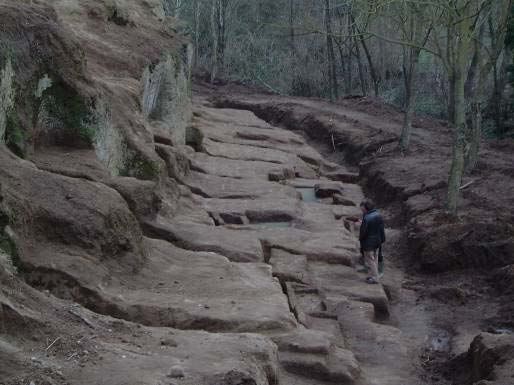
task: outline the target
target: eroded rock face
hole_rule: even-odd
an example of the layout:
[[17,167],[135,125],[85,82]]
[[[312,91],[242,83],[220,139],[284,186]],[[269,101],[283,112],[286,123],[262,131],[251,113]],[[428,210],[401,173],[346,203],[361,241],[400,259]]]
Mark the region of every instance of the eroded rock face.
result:
[[[27,379],[39,383],[56,384],[77,383],[89,385],[103,383],[107,377],[111,384],[124,385],[136,381],[141,384],[152,385],[159,383],[167,384],[180,374],[180,381],[185,384],[198,385],[226,384],[229,379],[239,376],[260,385],[272,385],[277,383],[278,372],[277,363],[277,347],[269,338],[255,334],[230,334],[147,327],[93,313],[81,307],[42,293],[15,279],[5,269],[4,263],[0,263],[0,296],[2,335],[8,337],[0,342],[0,356],[2,363],[0,370],[1,380],[10,383],[23,383]],[[46,353],[40,346],[48,346],[48,337],[55,343]],[[32,351],[30,358],[25,355],[24,351]],[[60,369],[55,365],[60,362]]]
[[[91,140],[85,127],[80,120],[85,117],[87,98],[91,95],[85,89],[83,95],[67,94],[68,99],[64,99],[62,91],[74,89],[73,85],[84,81],[85,63],[76,42],[66,35],[58,22],[54,8],[41,3],[32,5],[12,1],[2,3],[1,23],[3,27],[0,36],[3,45],[9,54],[0,56],[1,80],[0,135],[10,148],[21,155],[31,150],[36,143],[47,142],[72,141],[83,144]],[[64,126],[58,109],[54,107],[61,102],[65,103],[59,107],[66,113],[65,118],[78,124]],[[31,32],[27,34],[26,25],[31,25]]]
[[18,159],[4,147],[0,149],[0,158],[3,166],[0,171],[1,199],[2,211],[9,217],[9,224],[14,232],[20,257],[20,263],[43,267],[51,262],[43,257],[52,250],[58,253],[72,253],[71,250],[81,250],[82,257],[91,257],[98,260],[111,261],[122,260],[128,269],[140,266],[144,259],[144,252],[141,244],[142,234],[138,223],[124,200],[116,191],[101,184],[62,176],[39,170],[31,163]]
[[[9,1],[2,5],[2,29],[0,38],[9,48],[10,56],[0,58],[2,78],[0,129],[2,139],[19,155],[30,156],[41,146],[57,145],[72,148],[95,148],[98,158],[113,175],[133,176],[142,179],[159,179],[164,165],[153,149],[153,125],[158,129],[164,128],[177,144],[185,144],[185,127],[191,115],[190,88],[190,63],[191,53],[186,41],[168,36],[162,14],[153,11],[163,4],[157,1],[140,2],[90,0],[85,2],[71,1],[31,4]],[[29,23],[32,33],[25,33],[24,27]]]
[[170,135],[173,145],[186,145],[186,127],[192,115],[192,111],[190,89],[190,71],[192,51],[188,45],[184,45],[175,55],[168,54],[165,58],[156,65],[153,65],[146,68],[143,75],[143,82],[142,111],[145,118],[149,119]]

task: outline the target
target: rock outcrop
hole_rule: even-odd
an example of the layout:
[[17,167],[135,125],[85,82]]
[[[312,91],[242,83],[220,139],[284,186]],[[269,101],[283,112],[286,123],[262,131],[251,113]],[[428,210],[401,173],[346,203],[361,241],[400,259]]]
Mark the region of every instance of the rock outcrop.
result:
[[42,147],[58,145],[73,148],[94,148],[98,158],[113,175],[126,175],[146,179],[158,179],[163,163],[153,150],[153,134],[162,131],[169,132],[177,144],[184,144],[186,126],[191,114],[190,91],[190,54],[187,41],[172,33],[169,20],[165,19],[162,12],[154,12],[163,5],[157,0],[141,2],[121,1],[91,1],[28,2],[8,1],[3,5],[0,36],[4,48],[0,64],[2,71],[2,102],[0,128],[7,145],[21,155],[31,156]]

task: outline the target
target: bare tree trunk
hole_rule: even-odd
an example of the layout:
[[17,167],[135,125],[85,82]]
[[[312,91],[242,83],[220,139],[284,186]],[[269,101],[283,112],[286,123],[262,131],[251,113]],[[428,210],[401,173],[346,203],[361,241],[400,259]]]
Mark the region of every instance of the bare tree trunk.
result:
[[456,119],[455,115],[456,105],[455,95],[456,89],[456,82],[455,75],[450,73],[448,79],[448,121],[453,124],[455,124]]
[[[377,98],[379,95],[379,87],[380,79],[377,73],[373,62],[372,57],[364,38],[359,29],[355,26],[355,30],[359,33],[359,40],[363,48],[365,55],[367,59],[371,77],[374,85],[374,93]],[[355,25],[355,19],[353,15],[351,15],[351,22]]]
[[228,2],[228,0],[218,0],[218,54],[219,68],[222,69],[224,68],[225,59],[226,39],[226,17]]
[[505,132],[505,120],[509,119],[507,115],[506,117],[507,110],[505,107],[504,93],[505,89],[509,82],[509,68],[511,68],[512,64],[513,53],[511,48],[505,47],[501,50],[504,54],[500,54],[502,58],[501,64],[499,72],[499,93],[501,109],[500,109],[502,116],[502,125],[501,123],[502,132]]
[[174,3],[175,8],[174,11],[174,16],[178,18],[181,16],[181,12],[183,4],[182,0],[175,0]]
[[347,61],[344,54],[344,50],[342,44],[338,44],[338,50],[340,58],[341,66],[343,73],[345,81],[344,82],[344,89],[346,94],[349,94],[351,89],[350,84],[350,79],[348,75],[348,66]]
[[462,177],[464,169],[464,157],[466,137],[465,105],[464,88],[464,75],[459,73],[456,80],[457,86],[456,85],[455,98],[456,102],[455,107],[455,135],[452,156],[452,162],[448,184],[447,205],[448,211],[452,214],[456,215],[458,206],[459,191],[462,181]]
[[164,12],[166,16],[174,16],[174,10],[173,1],[171,0],[163,0],[163,4]]
[[[507,25],[511,16],[513,0],[498,0],[497,16],[490,15],[488,19],[488,28],[491,41],[491,49],[492,53],[491,64],[493,72],[493,94],[490,103],[490,107],[493,111],[496,131],[501,134],[504,130],[504,123],[502,115],[503,94],[506,83],[506,79],[507,67],[511,64],[512,58],[512,53],[510,49],[506,49],[505,42],[505,38],[507,30]],[[499,61],[503,51],[505,51],[504,59],[499,65]]]
[[[355,42],[356,55],[358,64],[358,70],[360,82],[361,86],[362,96],[366,96],[367,94],[367,87],[364,74],[364,67],[362,61],[360,50],[359,39],[355,36],[354,40]],[[356,31],[354,27],[352,33],[356,36]]]
[[468,74],[465,86],[465,96],[471,98],[471,128],[467,139],[468,143],[465,154],[465,172],[471,172],[476,166],[478,160],[481,136],[481,124],[482,120],[481,105],[481,100],[483,96],[487,79],[491,66],[490,61],[486,62],[483,53],[483,44],[485,29],[483,24],[479,31],[478,38],[474,40],[474,52],[472,62]]
[[334,38],[334,42],[336,43],[338,50],[340,59],[341,67],[343,74],[344,82],[343,80],[344,88],[344,93],[348,95],[351,91],[351,78],[349,62],[351,59],[351,55],[346,58],[344,50],[345,42],[343,41],[343,37],[345,33],[344,16],[338,13],[338,25],[339,29],[337,38]]
[[293,55],[296,55],[295,40],[294,16],[294,0],[289,0],[289,27],[290,41],[291,51]]
[[167,16],[180,17],[180,12],[183,5],[183,1],[181,0],[163,0],[163,6],[165,13]]
[[[476,81],[477,74],[477,70],[479,65],[480,47],[476,47],[474,54],[469,67],[468,72],[467,79],[465,85],[465,94],[466,98],[471,98]],[[484,32],[484,25],[480,29],[478,40],[482,41],[482,37]]]
[[455,54],[455,67],[452,71],[454,75],[455,125],[455,137],[452,156],[452,163],[448,182],[447,203],[448,212],[456,216],[457,212],[459,193],[464,170],[466,138],[466,112],[465,89],[465,83],[469,56],[470,46],[468,36],[470,29],[470,20],[468,16],[458,23],[458,35]]
[[481,104],[478,100],[472,104],[471,108],[472,118],[472,124],[470,136],[468,139],[469,143],[468,148],[465,155],[465,171],[470,172],[474,170],[478,162],[480,148],[481,136],[481,125],[482,119],[481,108]]
[[[405,106],[405,113],[400,142],[400,148],[403,153],[409,148],[412,128],[412,122],[415,109],[416,98],[417,94],[415,86],[420,55],[421,51],[421,47],[425,47],[429,39],[432,29],[431,24],[425,32],[423,29],[423,25],[414,8],[412,8],[409,22],[408,29],[405,33],[411,41],[420,41],[419,47],[412,46],[403,48],[404,56],[404,63],[403,68],[406,97]],[[422,40],[419,39],[423,36]]]
[[213,82],[218,73],[222,71],[224,67],[226,44],[226,27],[227,11],[229,0],[212,0],[211,19],[211,25],[213,42],[212,47],[212,63],[211,82]]
[[331,7],[330,0],[325,0],[325,19],[327,39],[328,68],[329,75],[330,91],[330,98],[332,102],[336,101],[338,98],[338,88],[337,77],[336,64],[333,43],[333,37],[331,21]]
[[218,4],[218,0],[212,0],[211,17],[211,22],[212,44],[212,56],[211,79],[211,83],[214,83],[217,75],[218,69],[218,43],[219,39],[218,36],[217,10]]
[[199,56],[199,42],[200,36],[199,38],[200,30],[200,19],[201,15],[200,0],[195,0],[194,7],[194,33],[195,45],[194,49],[193,66],[196,67],[198,66]]
[[[478,71],[475,70],[474,80],[472,84],[471,120],[472,124],[471,131],[468,136],[468,144],[465,156],[465,172],[472,172],[478,163],[482,132],[481,128],[482,122],[482,103],[488,78],[492,67],[497,65],[498,59],[505,47],[505,37],[507,29],[507,25],[513,1],[511,0],[503,0],[498,5],[496,12],[499,17],[495,18],[489,14],[488,18],[489,34],[491,41],[491,46],[489,49],[489,60],[484,53],[485,22],[480,28],[478,38],[474,40],[474,48],[475,50],[473,60],[476,59]],[[512,56],[507,54],[510,61]]]
[[372,60],[371,54],[363,37],[361,37],[360,41],[364,50],[367,59],[371,77],[374,85],[374,94],[377,98],[379,95],[379,88],[380,80],[379,76],[376,71],[375,67]]
[[403,125],[399,143],[401,152],[406,152],[410,144],[410,140],[412,128],[412,123],[415,106],[416,93],[414,86],[416,75],[419,59],[420,50],[416,48],[408,48],[404,47],[404,79],[406,96],[405,105],[405,112]]
[[[348,46],[346,58],[345,62],[343,65],[344,77],[345,81],[345,93],[350,94],[353,88],[352,85],[352,53],[353,39],[349,38],[345,38],[346,42],[348,42]],[[341,37],[344,33],[343,28],[343,19],[341,16]],[[348,25],[348,34],[351,35],[351,26],[349,22]],[[342,49],[341,54],[345,53]]]

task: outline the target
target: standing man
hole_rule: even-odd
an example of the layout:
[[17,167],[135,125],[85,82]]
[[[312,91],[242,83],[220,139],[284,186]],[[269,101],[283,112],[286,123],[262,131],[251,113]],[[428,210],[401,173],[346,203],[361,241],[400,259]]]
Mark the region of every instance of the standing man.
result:
[[376,210],[372,201],[370,200],[365,200],[360,205],[363,215],[363,220],[360,229],[359,239],[364,256],[364,263],[368,266],[370,275],[367,277],[366,282],[370,284],[378,284],[379,282],[378,264],[377,251],[385,241],[385,236],[384,223],[382,218],[378,211]]

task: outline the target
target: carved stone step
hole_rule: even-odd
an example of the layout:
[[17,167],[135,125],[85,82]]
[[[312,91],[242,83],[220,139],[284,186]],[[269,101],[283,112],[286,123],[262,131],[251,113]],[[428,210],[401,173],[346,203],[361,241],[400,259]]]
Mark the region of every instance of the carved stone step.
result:
[[312,354],[285,352],[279,352],[279,360],[282,366],[288,371],[293,373],[300,374],[308,378],[336,383],[341,385],[354,384],[360,375],[360,367],[354,355],[349,350],[333,347],[328,355]]

